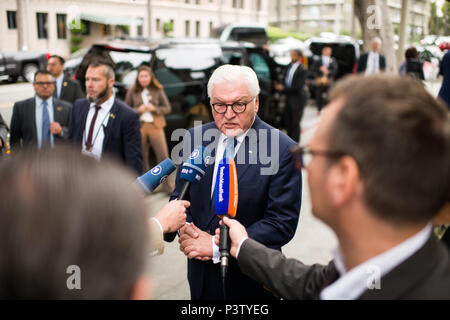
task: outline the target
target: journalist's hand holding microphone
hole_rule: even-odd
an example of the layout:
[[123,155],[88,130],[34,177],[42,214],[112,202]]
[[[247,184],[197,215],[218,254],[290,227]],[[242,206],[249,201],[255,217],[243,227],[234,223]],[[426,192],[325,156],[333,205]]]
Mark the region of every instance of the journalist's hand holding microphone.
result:
[[[236,259],[239,247],[243,241],[248,238],[248,234],[245,228],[241,223],[234,219],[231,219],[227,217],[223,217],[223,221],[229,228],[229,238],[231,239],[231,243],[230,254]],[[215,232],[215,241],[216,245],[219,245],[220,237],[220,228],[217,228]],[[218,223],[222,224],[222,221]]]
[[168,203],[159,211],[155,217],[160,223],[163,229],[163,233],[175,232],[179,229],[185,226],[186,218],[186,208],[190,207],[190,202],[183,200],[173,200]]

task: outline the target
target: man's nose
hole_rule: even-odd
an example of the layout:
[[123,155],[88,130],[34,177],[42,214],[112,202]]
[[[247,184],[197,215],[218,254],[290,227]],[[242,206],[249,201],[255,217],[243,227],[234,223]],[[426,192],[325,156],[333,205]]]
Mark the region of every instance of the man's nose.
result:
[[236,114],[233,110],[231,105],[228,105],[225,113],[225,117],[228,119],[234,118],[236,115]]

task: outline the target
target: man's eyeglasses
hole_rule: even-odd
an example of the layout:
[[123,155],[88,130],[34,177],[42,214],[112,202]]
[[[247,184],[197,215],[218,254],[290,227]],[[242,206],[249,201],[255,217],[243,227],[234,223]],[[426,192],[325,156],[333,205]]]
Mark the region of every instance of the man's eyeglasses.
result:
[[333,158],[339,158],[345,155],[347,153],[336,151],[331,151],[323,150],[325,151],[316,150],[312,150],[307,147],[302,147],[295,145],[290,148],[291,155],[293,156],[294,165],[298,171],[299,170],[306,168],[309,164],[314,156],[321,156]]
[[237,114],[244,112],[248,104],[255,100],[255,98],[251,98],[253,99],[248,102],[235,102],[231,104],[219,103],[211,103],[212,107],[216,113],[221,114],[225,114],[229,105],[232,108],[233,112]]
[[34,82],[35,85],[41,86],[48,85],[48,86],[53,85],[56,83],[54,82]]

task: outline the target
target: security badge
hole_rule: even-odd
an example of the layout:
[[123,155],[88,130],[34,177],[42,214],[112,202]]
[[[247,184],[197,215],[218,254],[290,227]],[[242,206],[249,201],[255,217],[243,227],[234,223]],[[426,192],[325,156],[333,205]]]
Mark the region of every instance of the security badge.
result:
[[58,108],[57,106],[57,110],[58,112],[62,111],[63,108],[59,106]]
[[65,87],[68,85],[67,81],[64,81],[63,84],[64,88]]

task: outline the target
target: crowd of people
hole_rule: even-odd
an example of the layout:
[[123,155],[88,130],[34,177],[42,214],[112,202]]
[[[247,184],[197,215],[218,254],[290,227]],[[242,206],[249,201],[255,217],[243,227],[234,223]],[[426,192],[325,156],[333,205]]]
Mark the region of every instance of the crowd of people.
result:
[[[360,55],[358,73],[336,81],[337,64],[330,47],[325,47],[309,69],[315,76],[317,105],[322,115],[318,127],[308,145],[300,146],[300,123],[307,98],[305,87],[307,70],[301,61],[302,51],[294,50],[283,83],[275,83],[275,89],[286,96],[287,134],[267,124],[258,117],[260,87],[255,73],[249,66],[221,65],[211,74],[207,86],[213,121],[187,133],[184,142],[191,147],[181,156],[188,157],[198,142],[194,131],[201,132],[201,144],[211,149],[214,163],[207,166],[203,178],[188,189],[184,200],[178,199],[184,188],[181,165],[174,180],[164,181],[164,192],[170,193],[170,202],[148,220],[144,198],[132,183],[136,177],[149,169],[148,148],[153,147],[158,161],[168,158],[164,116],[171,112],[170,103],[151,68],[145,65],[139,67],[135,83],[122,102],[114,96],[114,69],[108,62],[101,60],[90,62],[84,75],[85,96],[79,83],[62,75],[64,60],[57,55],[50,58],[47,70],[38,71],[34,78],[35,97],[15,103],[10,129],[11,158],[0,162],[0,298],[89,299],[136,299],[149,297],[148,255],[164,253],[164,240],[173,241],[177,235],[181,251],[188,259],[187,276],[192,300],[359,299],[450,299],[450,243],[450,117],[447,107],[450,81],[449,52],[445,55],[441,68],[444,80],[438,99],[430,95],[413,73],[420,69],[415,51],[408,48],[402,73],[411,77],[385,74],[386,60],[380,52],[381,40],[373,39],[370,52]],[[307,175],[313,214],[335,232],[339,243],[329,264],[308,266],[297,260],[285,258],[281,250],[294,236],[298,226],[302,195],[302,168]],[[225,157],[235,158],[239,198],[235,219],[221,218],[216,214],[214,199],[219,161]],[[230,228],[231,256],[226,281],[221,278],[218,228],[222,222]],[[67,268],[72,265],[81,268],[83,290],[72,290],[67,287]],[[0,148],[5,149],[8,128],[0,116]],[[268,174],[261,174],[267,166],[267,156],[275,169]],[[371,270],[380,276],[368,282]]]

